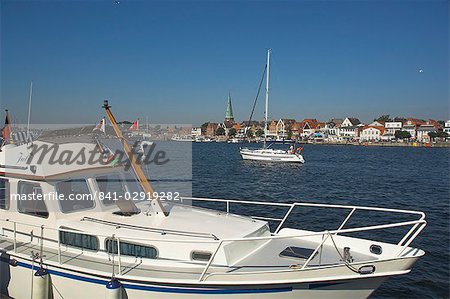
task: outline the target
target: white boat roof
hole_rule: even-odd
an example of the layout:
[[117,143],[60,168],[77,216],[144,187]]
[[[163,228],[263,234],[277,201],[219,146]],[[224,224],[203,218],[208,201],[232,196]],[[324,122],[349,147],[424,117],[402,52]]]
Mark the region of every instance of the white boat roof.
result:
[[[113,166],[98,161],[93,163],[89,163],[90,152],[97,151],[98,145],[94,143],[84,142],[61,143],[44,141],[34,141],[34,143],[18,145],[10,144],[3,146],[0,152],[0,173],[5,174],[12,177],[17,176],[25,179],[28,178],[35,180],[42,180],[53,176],[66,175],[75,172],[105,168],[112,168]],[[100,153],[96,153],[96,157],[101,157]]]

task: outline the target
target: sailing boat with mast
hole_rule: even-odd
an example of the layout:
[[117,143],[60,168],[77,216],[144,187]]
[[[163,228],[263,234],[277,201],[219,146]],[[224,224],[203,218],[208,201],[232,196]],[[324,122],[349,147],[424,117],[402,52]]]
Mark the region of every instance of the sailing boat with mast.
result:
[[268,104],[269,100],[269,86],[270,64],[270,59],[271,49],[268,49],[267,52],[266,75],[266,84],[265,107],[264,132],[264,144],[262,149],[257,149],[241,148],[240,152],[242,159],[247,160],[267,161],[274,162],[287,162],[304,163],[305,161],[299,150],[292,147],[289,151],[278,149],[269,148],[272,144],[267,145],[268,117],[268,112],[269,108]]

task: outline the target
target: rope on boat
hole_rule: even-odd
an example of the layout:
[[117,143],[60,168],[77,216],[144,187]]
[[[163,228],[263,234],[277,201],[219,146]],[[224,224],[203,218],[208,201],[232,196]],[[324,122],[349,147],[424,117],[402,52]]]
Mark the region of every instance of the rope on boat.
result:
[[[248,125],[247,125],[250,129],[251,121],[253,116],[257,101],[259,96],[263,81],[264,81],[265,75],[267,68],[267,64],[266,62],[264,69],[261,80],[260,81],[258,89],[253,105],[251,113],[249,118]],[[247,137],[245,133],[244,139]]]
[[58,289],[54,284],[50,278],[50,282],[52,286],[57,292],[59,296],[63,299],[64,299],[63,295],[61,293]]

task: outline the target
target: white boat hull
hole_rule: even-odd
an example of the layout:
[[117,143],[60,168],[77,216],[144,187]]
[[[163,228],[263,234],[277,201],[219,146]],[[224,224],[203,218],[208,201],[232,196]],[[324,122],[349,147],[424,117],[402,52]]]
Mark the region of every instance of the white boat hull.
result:
[[242,159],[247,160],[265,161],[270,162],[284,162],[301,163],[305,163],[305,161],[301,154],[292,154],[282,150],[262,149],[255,150],[245,149],[241,149],[240,152]]
[[[242,299],[248,299],[257,297],[261,299],[288,299],[345,298],[366,298],[389,277],[368,275],[355,279],[332,280],[326,281],[321,280],[302,283],[284,283],[272,284],[268,283],[255,285],[230,284],[226,285],[185,285],[169,284],[159,285],[131,279],[123,280],[117,277],[124,287],[126,296],[122,298],[132,299],[143,298],[168,299],[177,298],[210,298],[214,297]],[[110,279],[108,276],[98,276],[57,267],[48,266],[48,270],[51,277],[51,287],[50,294],[55,298],[75,299],[80,298],[105,298],[106,285]],[[31,261],[18,259],[18,265],[14,267],[10,266],[6,260],[2,259],[1,265],[2,275],[2,289],[7,289],[7,295],[13,298],[31,298],[31,276],[38,268],[36,264],[32,265]]]

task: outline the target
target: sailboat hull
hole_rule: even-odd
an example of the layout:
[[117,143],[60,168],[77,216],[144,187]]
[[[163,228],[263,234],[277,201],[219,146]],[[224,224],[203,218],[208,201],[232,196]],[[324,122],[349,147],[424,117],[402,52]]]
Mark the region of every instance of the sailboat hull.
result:
[[304,158],[299,154],[292,154],[282,150],[264,149],[255,150],[245,149],[241,149],[240,152],[242,159],[247,160],[251,160],[271,162],[282,162],[301,163],[305,163]]

